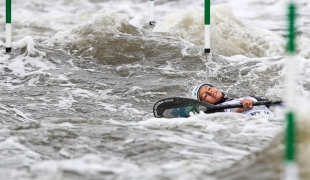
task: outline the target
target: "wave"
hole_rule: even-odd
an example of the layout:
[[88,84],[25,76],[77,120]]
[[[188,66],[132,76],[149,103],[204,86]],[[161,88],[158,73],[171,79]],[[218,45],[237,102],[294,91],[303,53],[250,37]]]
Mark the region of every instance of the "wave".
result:
[[105,9],[95,14],[91,20],[86,24],[70,30],[57,33],[54,37],[44,42],[45,44],[50,46],[59,45],[66,47],[72,54],[79,55],[83,57],[92,57],[97,59],[103,63],[111,65],[137,62],[146,58],[152,59],[153,57],[160,61],[165,61],[169,58],[182,56],[182,48],[190,45],[184,41],[171,37],[165,37],[153,34],[149,31],[140,29],[128,23],[126,16],[122,15],[111,9]]
[[[280,56],[285,55],[286,38],[274,32],[249,25],[236,18],[227,4],[211,8],[211,47],[212,51],[225,56],[243,55],[249,57],[263,57]],[[173,13],[168,15],[163,22],[157,24],[153,31],[154,32],[165,32],[170,35],[179,37],[193,43],[198,46],[204,46],[204,13],[201,9],[195,8],[191,9],[188,9],[179,13]],[[297,53],[302,57],[309,58],[310,56],[310,40],[302,36],[297,37],[298,45]]]

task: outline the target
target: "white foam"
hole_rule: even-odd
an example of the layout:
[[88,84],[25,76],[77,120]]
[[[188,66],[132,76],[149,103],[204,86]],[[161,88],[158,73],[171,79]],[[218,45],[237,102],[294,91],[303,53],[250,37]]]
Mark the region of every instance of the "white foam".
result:
[[58,107],[58,110],[65,109],[70,109],[73,103],[76,102],[77,102],[73,97],[71,93],[70,94],[70,89],[68,88],[64,88],[66,89],[61,90],[67,94],[66,96],[59,96],[58,99],[58,104],[54,104],[54,106]]
[[[20,143],[19,142],[19,138],[15,137],[11,137],[0,143],[0,148],[1,152],[0,155],[2,160],[0,164],[2,163],[5,164],[15,164],[15,166],[18,166],[23,165],[27,166],[41,160],[41,155],[33,151]],[[7,156],[4,154],[9,153],[10,153],[11,156]]]
[[[248,155],[259,151],[275,138],[274,137],[282,131],[283,125],[282,120],[278,118],[274,119],[270,119],[261,116],[251,117],[237,113],[218,113],[208,114],[200,113],[195,115],[193,114],[187,118],[174,118],[170,119],[162,118],[151,118],[145,121],[138,122],[138,124],[156,130],[157,135],[161,134],[159,140],[163,142],[167,142],[176,146],[181,146],[182,149],[175,148],[176,153],[192,157],[197,161],[202,162],[206,166],[211,166],[205,171],[210,172],[216,171],[219,166],[222,168],[229,168],[237,161],[239,161]],[[167,168],[181,168],[183,163],[175,162],[167,166]],[[208,153],[203,155],[193,149],[205,149]],[[194,163],[193,166],[199,166],[199,163]],[[192,163],[185,160],[184,163]],[[221,164],[225,161],[225,165]],[[216,160],[211,158],[216,157]]]
[[65,122],[58,125],[61,127],[66,127],[71,128],[75,126],[73,125],[72,124],[68,122]]
[[34,121],[36,121],[28,117],[32,115],[29,113],[25,113],[18,109],[14,107],[9,107],[6,105],[0,104],[0,108],[2,109],[0,112],[0,114],[2,114],[6,116],[11,116],[15,118],[20,121],[25,122]]
[[30,167],[30,171],[35,174],[40,175],[40,177],[52,177],[57,178],[55,177],[62,178],[62,172],[67,171],[77,173],[83,175],[83,176],[100,174],[102,172],[108,172],[120,175],[122,174],[126,175],[126,172],[136,171],[140,170],[139,167],[134,164],[132,164],[124,161],[123,160],[121,164],[120,161],[106,160],[102,160],[99,155],[87,154],[79,158],[59,161],[55,160],[51,160],[37,163]]
[[78,88],[73,90],[72,89],[72,94],[74,97],[78,97],[87,98],[94,96],[94,94],[87,90]]
[[126,104],[122,104],[118,109],[119,111],[125,114],[133,115],[134,113],[134,115],[145,114],[146,112],[139,110],[135,108],[133,108],[133,104],[129,103],[124,103]]
[[[6,82],[1,82],[1,85],[10,89],[20,88],[22,82],[27,81],[28,86],[36,86],[37,83],[39,83],[39,77],[46,75],[50,77],[50,74],[44,71],[56,68],[51,62],[44,58],[45,54],[44,52],[39,51],[34,48],[34,42],[30,36],[27,36],[19,41],[13,43],[13,52],[21,48],[25,48],[27,49],[25,53],[21,55],[16,56],[12,61],[12,57],[8,54],[0,54],[0,72],[4,74],[11,74],[11,77],[7,76]],[[25,77],[29,77],[24,80],[20,79]],[[14,78],[17,76],[19,78]],[[12,84],[16,84],[13,86]]]
[[113,112],[117,112],[117,110],[116,106],[110,103],[106,103],[100,102],[101,103],[97,103],[97,105],[102,106],[103,106],[103,109],[108,110]]
[[25,37],[21,39],[16,42],[13,42],[13,45],[12,49],[14,50],[19,49],[26,48],[26,52],[22,55],[29,56],[27,55],[32,56],[46,56],[46,53],[35,49],[34,46],[35,44],[32,37],[30,36],[25,36]]
[[176,128],[180,127],[180,128],[190,126],[196,127],[200,127],[202,133],[208,132],[208,135],[224,131],[228,133],[238,129],[238,133],[245,134],[249,133],[251,134],[256,133],[260,135],[269,134],[267,133],[275,134],[281,130],[282,126],[279,127],[278,124],[274,124],[274,120],[279,121],[281,120],[279,118],[273,119],[268,119],[268,117],[260,116],[254,117],[250,117],[242,114],[236,113],[218,113],[208,114],[200,113],[196,115],[192,114],[190,118],[174,118],[170,119],[162,118],[152,118],[145,121],[138,122],[139,124],[144,125],[148,127],[160,127],[165,128],[169,127],[171,128],[175,127]]

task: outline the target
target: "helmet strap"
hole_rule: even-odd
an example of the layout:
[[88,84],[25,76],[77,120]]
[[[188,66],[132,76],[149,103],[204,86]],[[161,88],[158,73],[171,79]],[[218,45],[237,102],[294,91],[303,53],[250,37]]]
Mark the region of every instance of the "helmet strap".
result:
[[214,103],[214,105],[220,104],[228,100],[232,100],[226,96],[226,94],[221,91],[223,96],[222,97],[218,102]]

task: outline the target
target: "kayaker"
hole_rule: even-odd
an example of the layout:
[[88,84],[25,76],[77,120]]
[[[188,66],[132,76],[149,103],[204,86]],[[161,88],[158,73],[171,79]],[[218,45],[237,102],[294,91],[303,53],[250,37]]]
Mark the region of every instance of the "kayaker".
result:
[[253,103],[259,101],[264,101],[269,100],[263,98],[251,96],[242,98],[234,99],[228,98],[223,92],[212,85],[210,84],[205,83],[203,84],[196,85],[192,91],[192,96],[194,99],[216,105],[224,105],[240,103],[244,106],[241,108],[237,108],[227,109],[219,111],[220,112],[231,112],[242,113],[247,115],[254,116],[260,114],[265,114],[270,116],[275,117],[274,113],[267,106],[263,105],[257,106],[253,106]]

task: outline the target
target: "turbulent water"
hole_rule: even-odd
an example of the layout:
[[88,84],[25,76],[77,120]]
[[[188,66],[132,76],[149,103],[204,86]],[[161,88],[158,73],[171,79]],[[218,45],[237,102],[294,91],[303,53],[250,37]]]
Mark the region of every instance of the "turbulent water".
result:
[[[275,106],[276,118],[270,118],[262,116],[252,117],[234,113],[197,114],[187,118],[166,119],[162,118],[154,118],[152,110],[154,103],[161,99],[175,96],[188,97],[191,89],[194,85],[205,82],[215,85],[231,97],[240,97],[254,95],[275,100],[286,100],[286,87],[287,61],[285,52],[286,40],[286,0],[259,1],[255,0],[211,0],[211,54],[204,54],[204,25],[203,2],[188,0],[176,1],[160,0],[155,2],[155,19],[157,23],[155,27],[149,27],[149,5],[147,1],[140,1],[58,0],[37,2],[33,0],[22,1],[17,0],[12,3],[12,28],[13,52],[5,53],[5,24],[0,27],[0,85],[1,89],[0,104],[0,179],[34,179],[38,180],[73,179],[185,179],[225,179],[229,180],[250,179],[280,179],[282,175],[284,154],[284,145],[283,140],[285,124],[283,109]],[[298,6],[296,66],[296,109],[298,113],[297,160],[301,179],[309,179],[310,107],[309,99],[310,81],[310,3],[306,0],[299,0]],[[5,23],[5,2],[0,2],[0,20]]]

